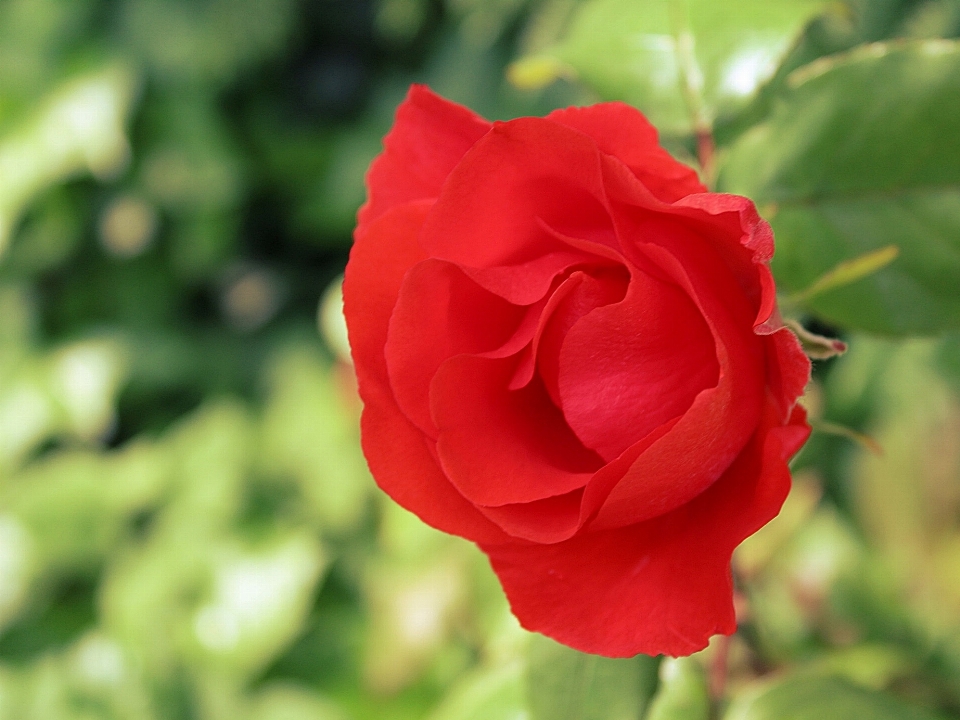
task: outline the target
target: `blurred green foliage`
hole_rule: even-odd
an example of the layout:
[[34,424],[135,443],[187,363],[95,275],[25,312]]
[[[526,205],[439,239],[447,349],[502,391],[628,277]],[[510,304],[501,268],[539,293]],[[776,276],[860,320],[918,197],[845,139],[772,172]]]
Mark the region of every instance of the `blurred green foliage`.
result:
[[[960,713],[960,344],[959,336],[887,341],[862,331],[910,335],[958,328],[960,165],[957,67],[960,6],[955,0],[793,0],[777,3],[652,0],[3,0],[0,4],[0,720],[581,720],[937,718]],[[843,334],[852,348],[845,357],[819,363],[806,402],[816,420],[870,434],[884,449],[881,457],[837,434],[817,433],[795,463],[795,487],[780,517],[743,545],[735,558],[741,631],[688,661],[611,660],[582,655],[519,629],[482,555],[468,544],[433,531],[375,491],[358,446],[358,407],[339,306],[339,284],[366,169],[409,82],[420,81],[494,119],[601,99],[631,100],[658,123],[672,152],[695,164],[696,132],[713,132],[718,185],[754,196],[778,231],[777,279],[794,296],[839,262],[894,243],[901,257],[875,274],[791,307],[815,331]]]

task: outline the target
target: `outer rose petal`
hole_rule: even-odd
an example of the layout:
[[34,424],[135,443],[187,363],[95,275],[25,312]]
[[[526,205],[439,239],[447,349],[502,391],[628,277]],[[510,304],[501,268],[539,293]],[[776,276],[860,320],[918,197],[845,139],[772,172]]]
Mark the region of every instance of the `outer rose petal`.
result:
[[429,525],[445,532],[463,537],[476,542],[506,542],[513,540],[482,514],[457,491],[442,472],[422,434],[401,412],[390,395],[378,385],[363,392],[364,408],[361,421],[361,434],[362,446],[372,474],[378,485],[399,504],[417,515]]
[[473,146],[446,181],[421,235],[421,244],[430,256],[474,268],[496,268],[521,264],[555,251],[571,249],[545,228],[602,246],[615,247],[617,242],[607,207],[601,165],[601,154],[593,140],[581,133],[553,122],[536,118],[521,118],[507,123],[497,123],[492,130]]
[[780,411],[782,418],[786,419],[797,400],[803,393],[810,377],[811,364],[794,333],[785,327],[764,338],[767,348],[767,373],[769,386]]
[[412,85],[403,103],[398,107],[394,125],[384,140],[385,151],[373,162],[367,175],[368,201],[359,211],[358,218],[361,225],[368,223],[392,207],[416,200],[437,198],[445,180],[470,147],[491,129],[491,124],[468,109],[439,97],[424,86]]
[[474,540],[503,541],[507,538],[498,527],[484,517],[455,490],[440,470],[421,434],[398,409],[389,385],[384,350],[390,317],[404,276],[410,266],[424,258],[416,240],[431,202],[396,207],[358,230],[344,280],[344,307],[360,393],[364,406],[361,424],[363,450],[377,483],[400,504],[419,515],[427,523],[442,530]]
[[397,300],[403,278],[408,270],[426,257],[418,243],[417,238],[433,201],[421,201],[392,209],[374,222],[362,224],[358,227],[344,278],[344,311],[347,322],[350,345],[362,392],[364,384],[369,377],[387,384],[387,370],[384,352],[390,319]]
[[704,648],[714,633],[731,634],[735,629],[730,562],[735,547],[778,513],[791,485],[786,461],[809,434],[802,408],[795,409],[789,425],[780,427],[777,408],[770,402],[754,438],[722,478],[694,500],[668,514],[642,523],[610,531],[583,534],[553,546],[530,543],[493,544],[481,543],[505,589],[513,611],[525,628],[538,631],[582,651],[617,657],[650,654],[687,655]]
[[659,145],[657,131],[638,110],[621,102],[611,102],[584,107],[572,107],[554,111],[548,115],[548,119],[580,131],[593,139],[601,151],[616,158],[627,166],[655,197],[665,202],[673,202],[687,195],[706,192],[707,188],[700,182],[695,171],[674,159],[668,152]]
[[[759,215],[753,202],[745,197],[725,194],[704,192],[686,196],[671,204],[662,203],[619,159],[605,156],[603,160],[604,183],[610,209],[615,213],[617,207],[630,208],[644,207],[651,210],[691,221],[705,237],[711,237],[712,251],[737,280],[743,294],[756,307],[754,325],[761,334],[773,333],[783,325],[776,323],[774,310],[776,305],[775,287],[769,266],[774,250],[772,229]],[[669,247],[671,238],[667,235],[660,238],[650,238],[648,242],[666,240]],[[625,254],[630,255],[631,246],[624,245]]]

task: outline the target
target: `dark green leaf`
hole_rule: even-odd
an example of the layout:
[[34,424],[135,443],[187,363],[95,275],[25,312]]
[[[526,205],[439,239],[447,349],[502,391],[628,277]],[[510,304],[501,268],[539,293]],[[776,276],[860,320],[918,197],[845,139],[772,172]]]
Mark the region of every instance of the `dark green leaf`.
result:
[[833,323],[891,334],[927,333],[960,326],[960,164],[960,43],[951,40],[868,45],[844,55],[818,61],[795,73],[769,120],[744,135],[730,150],[719,176],[720,189],[753,197],[772,221],[778,242],[773,269],[784,290],[800,291],[837,264],[886,246],[898,246],[901,256],[877,274],[811,298],[806,306]]

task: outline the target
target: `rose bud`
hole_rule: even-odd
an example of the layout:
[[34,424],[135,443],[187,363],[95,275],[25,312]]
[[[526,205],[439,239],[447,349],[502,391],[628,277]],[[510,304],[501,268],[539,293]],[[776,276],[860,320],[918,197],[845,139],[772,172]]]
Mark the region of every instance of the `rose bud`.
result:
[[491,123],[421,87],[412,87],[367,177],[368,199],[361,211],[344,283],[345,312],[362,401],[362,446],[379,487],[430,525],[473,541],[487,554],[521,625],[583,651],[609,656],[644,654],[686,655],[704,648],[713,634],[736,630],[730,562],[734,547],[776,515],[791,486],[787,462],[809,436],[805,413],[796,403],[808,380],[810,365],[794,334],[780,322],[769,264],[774,249],[771,229],[747,198],[708,192],[693,172],[659,146],[656,131],[637,110],[618,102],[558,110],[545,117]]

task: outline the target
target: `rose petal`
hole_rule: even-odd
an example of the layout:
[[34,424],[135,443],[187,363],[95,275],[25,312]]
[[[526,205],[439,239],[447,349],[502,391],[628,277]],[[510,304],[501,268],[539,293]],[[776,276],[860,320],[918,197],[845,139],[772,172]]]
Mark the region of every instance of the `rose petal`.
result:
[[487,268],[474,268],[467,266],[460,266],[466,275],[482,287],[512,303],[519,305],[530,305],[544,298],[550,289],[555,278],[566,270],[589,259],[584,253],[570,249],[546,253],[521,264]]
[[[537,334],[534,338],[533,347],[540,376],[555,405],[562,409],[562,394],[560,388],[561,350],[569,331],[585,316],[602,307],[621,302],[628,288],[629,278],[626,269],[621,266],[587,273],[582,271],[573,272],[566,282],[559,287],[554,297],[561,296],[552,307],[549,303]],[[576,433],[576,426],[570,426]]]
[[504,541],[506,536],[458,493],[443,474],[425,442],[423,436],[400,411],[393,398],[383,353],[390,318],[404,276],[409,268],[424,258],[416,239],[432,200],[396,207],[358,229],[344,281],[344,308],[357,375],[359,392],[364,404],[361,422],[361,437],[364,451],[373,475],[380,487],[402,505],[436,528],[474,540]]
[[[588,522],[596,512],[598,505],[583,502],[584,490],[579,489],[566,495],[539,501],[495,507],[478,507],[478,509],[511,536],[539,543],[556,543],[570,538]],[[596,495],[597,486],[604,488],[601,494],[604,498],[625,474],[637,457],[673,428],[678,420],[673,420],[658,428],[620,457],[604,466],[592,476],[587,487]]]
[[780,427],[777,409],[771,402],[753,439],[721,479],[694,500],[668,514],[643,523],[605,532],[585,533],[564,542],[550,545],[517,542],[506,544],[481,543],[503,585],[514,613],[525,628],[546,634],[581,651],[615,657],[628,657],[639,653],[681,656],[703,649],[713,634],[735,631],[730,562],[734,547],[777,514],[791,486],[786,460],[798,439],[809,433],[801,408],[795,412],[788,427]]
[[[532,339],[521,355],[508,386],[509,390],[519,390],[531,382],[535,374],[537,363],[537,353],[542,335],[548,320],[552,317],[558,305],[564,302],[582,283],[585,276],[584,272],[573,272],[570,276],[563,280],[550,295],[537,319],[537,323],[533,334]],[[552,395],[555,405],[559,406],[556,396]]]
[[579,132],[550,121],[536,118],[522,118],[505,123],[496,123],[491,131],[473,146],[449,177],[424,228],[421,243],[430,256],[450,261],[466,267],[487,268],[518,265],[555,251],[570,249],[542,230],[544,223],[562,234],[603,245],[616,247],[616,239],[606,207],[599,152],[593,140]]
[[433,201],[422,201],[391,209],[372,222],[362,223],[358,226],[346,269],[343,287],[344,307],[352,353],[361,388],[369,377],[388,384],[384,352],[390,319],[405,273],[417,263],[427,258],[416,241]]
[[[680,288],[634,269],[627,293],[621,302],[607,304],[583,315],[552,347],[545,341],[544,357],[558,359],[561,407],[570,426],[585,445],[595,450],[607,461],[614,459],[630,446],[664,423],[684,413],[701,391],[717,385],[719,368],[714,340],[700,310]],[[543,372],[549,389],[548,373]]]
[[434,377],[430,393],[433,418],[438,430],[437,450],[446,475],[464,496],[479,505],[496,506],[533,501],[564,494],[583,486],[602,463],[596,455],[582,446],[567,426],[562,416],[540,384],[534,383],[516,392],[506,389],[516,361],[473,356],[458,356],[445,361]]
[[[775,285],[769,265],[774,253],[774,241],[772,229],[759,215],[753,202],[744,197],[719,193],[705,193],[687,197],[676,204],[680,207],[698,210],[711,216],[715,227],[726,231],[717,233],[718,238],[728,240],[717,245],[728,267],[733,271],[746,295],[757,304],[757,313],[753,323],[755,327],[761,326],[771,318],[776,306],[776,294]],[[739,248],[747,249],[749,256],[742,252]]]
[[527,309],[514,305],[478,286],[457,267],[445,261],[424,260],[408,271],[403,281],[390,322],[385,351],[390,381],[398,405],[416,426],[432,437],[437,433],[430,412],[429,391],[431,380],[442,363],[454,355],[483,353],[502,347],[520,325]]
[[415,514],[434,528],[478,542],[504,542],[509,539],[500,528],[483,515],[455,489],[439,467],[422,434],[400,411],[389,392],[378,384],[368,384],[363,392],[364,408],[361,420],[361,436],[363,451],[373,476],[380,488],[402,506]]
[[[688,195],[670,205],[660,202],[620,161],[606,156],[602,160],[605,188],[612,214],[621,206],[641,208],[685,219],[691,229],[710,240],[711,248],[717,259],[735,278],[743,294],[754,307],[754,327],[762,327],[774,316],[776,304],[775,288],[769,266],[774,250],[772,229],[758,214],[755,205],[748,198],[718,193],[704,193]],[[669,233],[645,240],[676,246]],[[773,333],[780,325],[762,331]]]
[[368,200],[359,211],[358,218],[361,225],[370,222],[394,206],[417,200],[437,198],[444,182],[467,151],[491,129],[491,124],[468,109],[439,97],[424,86],[412,85],[403,103],[398,107],[393,127],[384,139],[384,152],[374,160],[366,177]]
[[811,364],[795,334],[789,329],[785,327],[763,338],[767,349],[767,374],[770,390],[778,405],[782,418],[787,418],[799,397],[803,394],[810,378]]
[[[712,259],[706,249],[697,247],[696,238],[676,228],[678,244],[692,243],[691,251],[706,253],[687,267],[658,245],[643,245],[643,254],[654,261],[697,305],[713,336],[720,369],[719,382],[715,387],[702,391],[672,429],[636,459],[624,476],[605,497],[603,483],[593,482],[584,495],[585,510],[602,505],[591,527],[596,529],[618,527],[648,519],[677,507],[701,493],[722,474],[747,442],[759,417],[764,391],[764,353],[760,339],[752,333],[749,305],[741,295],[729,292],[734,279],[715,272],[706,278],[697,272]],[[640,225],[632,225],[624,219],[624,226],[642,238],[644,215],[639,213],[632,219]]]
[[602,152],[613,157],[627,166],[655,197],[665,202],[673,202],[689,194],[706,192],[706,187],[701,183],[694,169],[677,161],[659,144],[657,131],[638,110],[621,102],[608,102],[585,107],[574,107],[553,111],[546,118],[575,129],[591,137]]
[[499,526],[504,532],[513,537],[540,543],[553,543],[565,540],[572,536],[578,524],[583,490],[577,489],[565,494],[525,503],[511,504],[499,506],[477,506],[480,512]]

